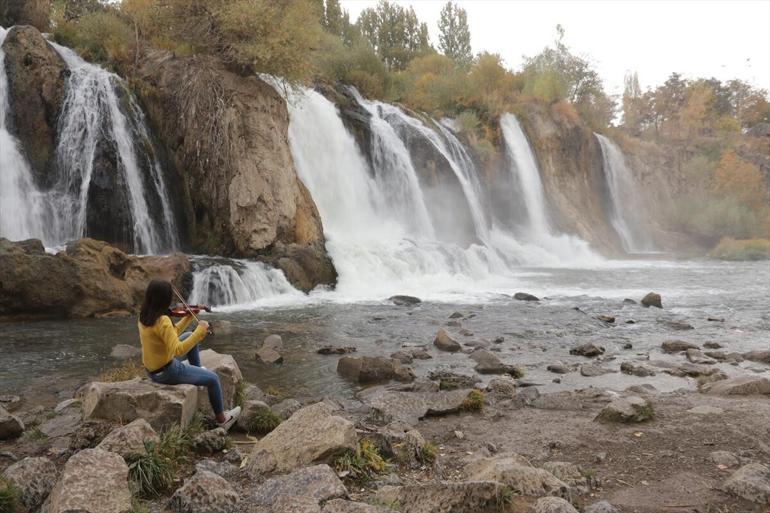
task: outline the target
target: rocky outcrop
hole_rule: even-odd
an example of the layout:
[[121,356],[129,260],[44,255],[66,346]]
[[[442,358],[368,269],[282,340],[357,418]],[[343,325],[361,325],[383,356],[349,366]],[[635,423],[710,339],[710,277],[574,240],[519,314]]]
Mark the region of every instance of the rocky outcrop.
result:
[[9,27],[16,25],[30,25],[35,27],[41,31],[45,31],[49,30],[51,2],[50,0],[0,0],[0,26]]
[[191,277],[191,268],[187,257],[181,254],[139,257],[128,255],[106,243],[88,239],[82,239],[69,243],[64,251],[55,255],[46,254],[40,241],[28,241],[12,243],[0,238],[0,318],[71,317],[75,318],[126,315],[138,312],[148,282],[155,278],[168,279],[180,290],[187,291]]
[[169,52],[151,51],[142,61],[137,73],[138,90],[156,134],[167,150],[177,181],[181,182],[190,241],[195,250],[211,254],[259,258],[281,268],[294,285],[306,291],[318,284],[334,285],[337,275],[325,251],[321,220],[312,198],[297,177],[288,141],[288,113],[285,102],[275,89],[255,76],[243,77],[228,70],[211,56],[177,57]]
[[[2,48],[5,54],[5,63],[8,79],[8,94],[12,108],[9,111],[9,124],[25,150],[25,154],[39,184],[47,184],[51,170],[55,163],[57,122],[61,110],[65,92],[66,78],[69,73],[67,66],[38,30],[30,26],[17,26],[10,29]],[[24,11],[25,7],[8,5],[5,10]],[[11,2],[11,4],[23,4],[26,2]]]

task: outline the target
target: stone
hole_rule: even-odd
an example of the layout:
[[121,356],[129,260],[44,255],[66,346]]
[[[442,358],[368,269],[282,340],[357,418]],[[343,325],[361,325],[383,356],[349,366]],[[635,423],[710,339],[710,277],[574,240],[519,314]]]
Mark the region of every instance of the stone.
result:
[[692,408],[686,411],[689,413],[700,415],[718,415],[724,413],[724,410],[721,408],[705,405],[701,405]]
[[403,382],[409,382],[414,380],[414,374],[410,369],[403,367],[399,361],[394,359],[382,357],[356,357],[344,356],[338,361],[337,372],[345,378],[360,384],[374,384],[386,382],[394,379]]
[[391,354],[390,357],[391,359],[399,361],[401,364],[408,365],[412,363],[414,359],[413,355],[409,352],[403,351],[398,351]]
[[72,435],[64,438],[61,443],[69,439],[69,449],[72,451],[77,451],[88,448],[95,448],[114,428],[113,423],[98,421],[83,421],[76,429]]
[[274,365],[278,365],[283,363],[283,356],[277,351],[271,348],[267,347],[262,347],[256,351],[256,358],[266,364]]
[[666,320],[658,320],[659,323],[664,325],[670,329],[683,331],[684,330],[690,330],[695,328],[688,323],[682,321]]
[[288,472],[300,466],[320,461],[346,450],[355,450],[357,442],[356,432],[353,423],[341,417],[332,415],[333,409],[328,403],[322,402],[302,408],[259,441],[254,447],[251,454],[249,468],[252,472],[259,474],[270,472]]
[[198,404],[198,388],[192,385],[182,385],[166,386],[153,383],[146,379],[136,378],[132,380],[112,383],[94,382],[87,384],[83,392],[83,416],[88,419],[97,419],[115,422],[130,422],[138,418],[146,419],[154,429],[161,430],[176,424],[186,427],[194,414]]
[[232,322],[228,320],[219,319],[217,320],[210,321],[210,326],[213,332],[218,336],[230,336],[235,332]]
[[273,349],[274,351],[279,351],[283,350],[283,342],[281,336],[276,334],[272,334],[265,338],[262,347]]
[[412,468],[419,468],[424,462],[423,450],[426,446],[427,442],[419,431],[415,429],[406,432],[400,445],[399,454],[399,459]]
[[469,376],[446,371],[431,371],[428,376],[430,380],[439,382],[439,386],[440,390],[450,390],[460,388],[473,388],[474,386],[479,380],[474,377]]
[[620,368],[622,373],[639,377],[647,377],[654,376],[655,372],[647,367],[643,365],[635,365],[629,362],[623,362]]
[[770,364],[770,351],[751,351],[742,354],[742,357],[746,360],[757,362],[761,363]]
[[2,475],[10,483],[21,492],[21,501],[28,510],[36,510],[49,495],[58,477],[58,472],[54,463],[45,457],[28,457],[8,467]]
[[128,467],[120,455],[99,449],[85,449],[72,456],[65,465],[60,477],[50,494],[46,513],[128,513],[132,510],[128,476]]
[[703,347],[709,349],[718,349],[722,348],[722,345],[716,342],[707,342],[703,344]]
[[159,436],[149,423],[145,419],[139,418],[124,426],[113,429],[98,445],[97,448],[118,454],[125,458],[132,453],[144,453],[145,449],[145,444],[149,442],[156,443],[159,441]]
[[358,396],[371,410],[370,416],[375,420],[386,424],[395,421],[401,421],[411,425],[417,424],[419,420],[428,416],[438,416],[459,412],[470,390],[462,389],[434,392],[407,392],[391,390],[381,387],[364,390]]
[[22,403],[22,399],[20,396],[12,394],[2,394],[0,397],[0,408],[5,408],[8,412],[12,412],[16,410],[20,407]]
[[632,396],[624,398],[619,398],[614,400],[609,404],[597,415],[596,420],[608,422],[637,423],[651,420],[654,416],[654,411],[651,403],[647,400],[637,396]]
[[375,492],[375,499],[381,503],[390,504],[398,504],[400,511],[411,513],[477,513],[499,505],[502,497],[502,485],[493,481],[472,481],[456,482],[435,481],[422,484],[416,484],[397,487],[384,487]]
[[531,294],[523,292],[518,292],[514,294],[513,298],[517,300],[524,301],[539,301],[539,298]]
[[266,402],[266,395],[258,386],[251,384],[246,384],[243,395],[245,400],[260,401]]
[[[243,377],[239,367],[233,356],[228,354],[218,353],[211,349],[206,349],[200,352],[201,365],[218,375],[220,382],[225,408],[229,409],[236,406],[236,397],[243,382]],[[208,398],[207,390],[203,387],[200,387],[198,397],[198,409],[207,414],[211,412],[211,405]]]
[[321,507],[316,500],[310,497],[305,497],[290,495],[285,495],[278,498],[271,505],[249,510],[249,513],[321,513]]
[[354,502],[341,499],[335,499],[327,502],[324,506],[323,513],[396,513],[396,511],[385,507],[358,502]]
[[517,393],[516,381],[510,377],[505,376],[503,377],[498,377],[491,379],[487,385],[486,390],[489,395],[498,400],[513,399]]
[[307,497],[312,499],[316,504],[334,499],[347,498],[349,493],[334,471],[327,465],[321,464],[299,469],[285,475],[273,477],[256,487],[250,497],[250,502],[259,506],[270,506],[278,499],[286,496]]
[[553,373],[560,374],[566,374],[570,372],[570,369],[564,364],[560,362],[548,365],[545,369]]
[[194,450],[200,454],[210,454],[221,451],[227,447],[227,431],[223,428],[219,427],[217,428],[200,433],[193,438],[192,443]]
[[510,488],[518,494],[538,497],[548,495],[566,496],[569,492],[569,486],[546,470],[533,467],[526,459],[515,453],[505,453],[489,458],[483,458],[469,463],[464,470],[472,481],[496,481]]
[[599,356],[605,352],[604,348],[595,345],[591,343],[587,343],[575,347],[570,350],[570,354],[575,355],[589,357],[589,358]]
[[587,482],[586,478],[583,474],[582,469],[577,465],[572,463],[559,461],[552,461],[543,463],[542,468],[552,474],[558,479],[562,481],[571,487],[585,486]]
[[764,505],[770,505],[770,469],[765,465],[758,463],[750,463],[740,468],[727,479],[723,484],[723,488],[726,492],[744,499],[748,501]]
[[223,478],[215,473],[204,470],[198,470],[194,475],[186,480],[183,486],[176,490],[170,499],[169,506],[174,513],[233,513],[237,511],[238,495],[230,484]]
[[334,355],[347,354],[352,353],[357,351],[357,348],[349,346],[336,346],[328,345],[322,347],[317,350],[317,353],[323,355]]
[[634,300],[629,298],[625,298],[623,301],[624,304],[634,305],[638,303]]
[[112,358],[120,359],[122,360],[136,358],[141,355],[141,348],[136,346],[124,344],[118,344],[114,346],[110,354]]
[[662,343],[661,347],[664,353],[675,353],[682,352],[686,351],[690,349],[700,349],[697,345],[684,341],[680,340],[669,340]]
[[0,440],[7,440],[16,438],[22,434],[25,428],[24,424],[21,419],[11,414],[0,405]]
[[542,497],[535,502],[533,509],[533,513],[579,513],[570,503],[563,499],[558,497]]
[[195,471],[208,471],[218,475],[226,479],[234,477],[239,470],[234,464],[226,461],[219,461],[209,458],[204,458],[195,465]]
[[613,506],[613,505],[606,501],[601,501],[595,503],[588,506],[584,509],[583,513],[619,513],[618,509]]
[[597,319],[601,321],[609,324],[614,323],[616,319],[614,316],[606,315],[600,315],[596,317],[598,318]]
[[302,408],[301,403],[295,399],[291,398],[288,398],[270,407],[272,408],[270,409],[284,420],[290,418],[294,413]]
[[713,359],[706,357],[703,352],[698,349],[689,349],[685,351],[687,360],[694,364],[707,364],[707,365],[716,363]]
[[81,399],[73,398],[62,401],[55,406],[54,412],[58,414],[63,412],[66,410],[71,408],[79,410],[81,406]]
[[411,356],[415,359],[422,360],[432,359],[434,357],[424,349],[415,349],[410,352]]
[[580,366],[580,374],[585,377],[594,377],[616,372],[610,369],[605,368],[599,365],[589,364]]
[[259,415],[263,415],[267,412],[271,411],[271,407],[265,402],[256,400],[248,400],[243,404],[241,413],[236,422],[236,426],[243,432],[250,432],[255,417]]
[[695,377],[710,376],[720,372],[718,368],[704,365],[698,365],[690,363],[686,363],[674,368],[664,371],[665,372],[672,375],[682,377]]
[[71,435],[77,430],[83,421],[83,417],[79,410],[65,410],[63,413],[52,417],[45,421],[39,426],[39,430],[49,438],[59,438]]
[[474,369],[481,374],[517,374],[517,370],[513,366],[505,364],[493,353],[491,351],[484,349],[477,349],[470,354],[470,358],[477,363]]
[[714,395],[770,395],[770,379],[765,378],[741,377],[721,380],[712,383],[708,383],[701,387],[701,392]]
[[456,341],[444,330],[440,329],[437,333],[434,341],[434,345],[440,350],[450,352],[457,352],[461,350],[461,345]]
[[641,299],[641,304],[645,307],[653,307],[662,308],[662,300],[661,295],[653,292],[650,292]]
[[414,306],[420,304],[422,301],[418,298],[413,296],[403,295],[390,296],[389,301],[390,301],[397,306]]
[[708,454],[711,461],[718,465],[721,465],[728,468],[740,466],[741,462],[739,458],[731,452],[727,451],[715,451]]
[[454,312],[448,317],[451,319],[460,319],[464,317],[462,313],[458,312]]

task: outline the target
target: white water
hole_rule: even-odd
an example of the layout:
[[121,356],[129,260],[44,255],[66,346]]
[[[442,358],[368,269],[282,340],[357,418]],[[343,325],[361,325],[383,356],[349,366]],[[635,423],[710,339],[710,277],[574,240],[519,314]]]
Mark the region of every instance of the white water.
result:
[[636,189],[631,172],[627,165],[622,152],[615,143],[603,135],[594,133],[601,147],[603,162],[603,169],[610,198],[610,221],[620,239],[624,249],[627,253],[637,253],[651,250],[648,238],[638,229],[631,212],[634,207],[633,196]]
[[32,172],[28,163],[20,150],[20,145],[16,138],[9,133],[7,125],[10,105],[7,76],[5,66],[5,55],[1,47],[8,32],[0,26],[0,236],[14,240],[20,240],[42,235],[44,231],[43,218],[43,201],[32,180]]

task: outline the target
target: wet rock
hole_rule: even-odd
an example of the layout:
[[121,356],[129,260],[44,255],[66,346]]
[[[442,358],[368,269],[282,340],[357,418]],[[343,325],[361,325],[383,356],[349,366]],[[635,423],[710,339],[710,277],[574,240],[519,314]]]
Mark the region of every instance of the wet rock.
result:
[[427,416],[438,416],[459,412],[470,390],[463,389],[435,392],[404,392],[392,390],[382,387],[362,391],[358,396],[371,410],[371,417],[375,420],[385,424],[395,421],[401,421],[411,425],[417,424],[419,420]]
[[761,363],[770,364],[770,351],[753,351],[747,352],[742,354],[742,357],[746,360],[757,362]]
[[752,502],[765,505],[770,505],[770,469],[765,465],[758,463],[751,463],[740,468],[724,482],[723,488],[726,492]]
[[105,451],[113,452],[125,457],[132,453],[143,453],[145,449],[145,443],[151,442],[156,444],[159,440],[159,436],[149,423],[145,419],[139,418],[124,426],[116,428],[109,433],[96,447]]
[[128,467],[120,455],[98,449],[85,449],[72,456],[65,465],[61,475],[49,496],[47,513],[126,513],[131,511],[131,496],[128,479]]
[[355,502],[339,499],[335,499],[326,503],[323,509],[323,513],[396,513],[394,510],[381,506],[372,505],[359,502]]
[[653,307],[662,308],[662,300],[661,295],[653,292],[650,292],[641,300],[641,304],[645,307]]
[[122,359],[120,360],[136,358],[141,355],[141,348],[135,346],[124,344],[118,344],[114,346],[110,354],[111,358]]
[[539,298],[531,294],[523,292],[518,292],[514,294],[513,298],[517,300],[524,301],[539,301]]
[[462,324],[460,321],[456,320],[450,320],[445,323],[445,326],[450,327],[459,328],[463,325]]
[[336,346],[328,345],[324,346],[317,350],[317,353],[323,355],[336,355],[347,354],[352,353],[357,351],[357,348],[349,346]]
[[5,408],[8,412],[12,412],[19,408],[22,403],[22,399],[20,396],[11,394],[2,394],[0,397],[0,408]]
[[739,458],[731,452],[727,451],[714,451],[709,454],[710,460],[716,464],[723,466],[727,468],[736,467],[740,466],[741,462]]
[[707,342],[703,344],[703,347],[709,349],[718,349],[722,348],[722,345],[716,342]]
[[414,358],[410,352],[404,351],[398,351],[391,354],[390,357],[391,358],[398,361],[403,364],[407,365],[413,362]]
[[575,355],[584,356],[589,358],[599,356],[605,352],[604,348],[595,345],[591,343],[588,343],[577,346],[570,350],[570,354]]
[[468,376],[447,371],[431,371],[428,376],[430,380],[438,381],[440,390],[451,390],[461,388],[473,388],[474,386],[479,380],[474,377]]
[[288,398],[271,407],[274,412],[284,420],[290,418],[295,412],[299,411],[302,407],[301,403],[295,399],[291,398]]
[[583,513],[620,513],[613,505],[606,501],[601,501],[588,506],[584,509]]
[[662,324],[671,329],[676,330],[691,330],[695,328],[688,323],[682,321],[662,320],[658,320],[658,323]]
[[460,334],[466,337],[470,337],[474,335],[470,330],[466,329],[462,328],[464,329],[460,329],[459,332]]
[[558,497],[543,497],[538,499],[533,508],[533,513],[579,513],[570,503],[563,499]]
[[451,319],[459,319],[464,317],[462,313],[458,312],[454,312],[448,317]]
[[227,433],[224,428],[219,427],[211,430],[205,431],[195,436],[192,441],[192,445],[195,451],[200,454],[210,454],[221,451],[226,448],[227,442]]
[[627,304],[634,305],[638,303],[634,300],[629,298],[625,298],[623,301],[624,304]]
[[580,374],[585,377],[594,377],[601,376],[607,374],[617,372],[610,369],[599,366],[601,365],[587,364],[580,367]]
[[317,504],[334,499],[347,498],[348,494],[347,490],[334,471],[328,465],[322,464],[299,469],[289,474],[270,478],[256,488],[250,498],[250,502],[259,506],[269,506],[282,497],[290,496],[311,498]]
[[210,324],[212,331],[218,336],[230,336],[235,332],[232,321],[226,320],[212,320]]
[[256,352],[256,358],[264,363],[272,365],[277,365],[283,363],[283,357],[280,352],[283,348],[283,343],[281,337],[278,335],[273,334],[268,336],[264,341],[261,347]]
[[566,374],[570,372],[570,368],[564,364],[560,362],[548,365],[546,369],[551,372],[558,374]]
[[770,395],[770,379],[764,378],[742,377],[722,380],[712,383],[708,383],[701,387],[701,392],[713,395]]
[[433,482],[395,487],[384,487],[376,492],[375,499],[384,504],[398,504],[400,511],[412,513],[477,513],[499,505],[501,500],[502,488],[500,484],[493,481],[468,481],[464,482]]
[[461,350],[461,345],[456,341],[444,330],[440,329],[437,333],[434,342],[434,346],[443,351],[452,352],[457,352]]
[[680,340],[669,340],[662,343],[661,347],[664,353],[677,353],[686,351],[690,349],[700,349],[697,345],[684,341]]
[[403,295],[390,296],[389,301],[390,301],[397,306],[414,306],[420,304],[422,301],[418,298],[413,296]]
[[11,414],[0,405],[0,440],[7,440],[15,438],[21,435],[25,428],[23,422],[17,417]]
[[339,374],[347,379],[360,384],[372,384],[383,383],[394,379],[403,382],[408,382],[413,381],[415,376],[411,369],[402,366],[398,360],[382,357],[346,357],[339,358],[337,370]]
[[56,481],[58,474],[55,464],[46,457],[28,457],[8,467],[2,475],[10,483],[21,493],[21,501],[27,509],[31,511],[37,509],[48,496]]
[[116,422],[129,422],[139,418],[146,419],[156,431],[179,423],[186,427],[196,410],[198,402],[198,388],[192,385],[182,385],[166,386],[153,383],[148,380],[136,378],[128,381],[109,383],[94,382],[87,384],[83,392],[83,414],[86,419],[98,419]]
[[597,316],[597,319],[603,322],[611,324],[611,323],[615,323],[616,319],[614,316],[604,315],[601,315]]
[[690,363],[685,363],[675,368],[663,371],[671,375],[681,377],[694,377],[696,378],[704,376],[710,376],[720,372],[718,368],[706,366],[707,365],[698,365]]
[[654,411],[652,405],[648,400],[635,396],[615,399],[608,405],[597,415],[596,420],[608,422],[637,423],[649,420],[654,417]]
[[686,357],[691,363],[698,364],[712,364],[717,363],[712,359],[707,357],[698,349],[688,349],[686,352]]
[[481,374],[511,374],[518,375],[518,373],[514,367],[503,363],[494,353],[485,349],[477,349],[470,354],[470,358],[477,363],[474,369]]
[[712,322],[725,322],[725,319],[723,318],[707,317],[707,321]]
[[341,417],[332,415],[333,409],[329,404],[322,402],[302,408],[259,441],[254,447],[251,454],[249,469],[258,474],[270,472],[288,472],[299,466],[319,461],[346,450],[355,450],[357,440],[354,424]]
[[620,368],[622,373],[639,377],[645,377],[654,376],[655,372],[647,367],[643,365],[635,365],[629,362],[623,362]]
[[415,359],[423,360],[432,359],[432,355],[429,353],[424,349],[417,349],[410,352],[411,356]]
[[489,458],[485,458],[472,462],[466,466],[465,472],[472,481],[496,481],[512,489],[516,494],[538,497],[548,495],[567,496],[569,492],[569,486],[546,470],[533,467],[525,458],[513,453],[506,453]]
[[194,475],[186,480],[183,486],[176,490],[170,499],[169,506],[174,513],[233,513],[237,511],[238,495],[230,484],[222,477],[212,472],[204,470],[198,470]]

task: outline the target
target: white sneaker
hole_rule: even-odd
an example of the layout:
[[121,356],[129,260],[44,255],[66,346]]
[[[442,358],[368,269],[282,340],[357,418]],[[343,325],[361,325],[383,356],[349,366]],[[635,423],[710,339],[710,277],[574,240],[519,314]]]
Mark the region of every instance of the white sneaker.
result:
[[237,407],[225,412],[225,422],[217,424],[223,428],[227,431],[233,426],[238,419],[241,413],[241,407],[237,406]]

